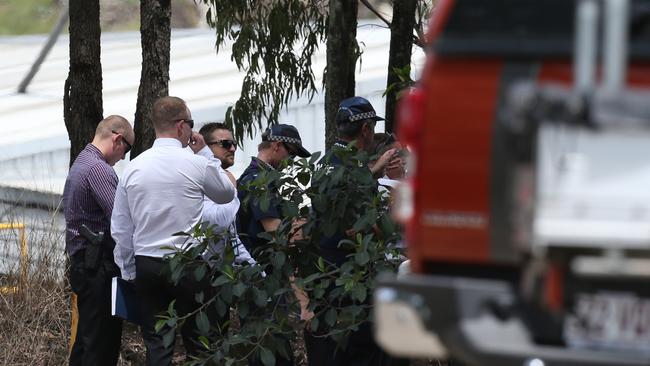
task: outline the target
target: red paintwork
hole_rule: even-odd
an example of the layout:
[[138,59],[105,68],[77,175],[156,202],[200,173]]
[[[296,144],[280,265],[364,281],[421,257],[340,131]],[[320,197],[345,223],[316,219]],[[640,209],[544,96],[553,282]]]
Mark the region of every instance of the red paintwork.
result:
[[418,161],[415,196],[415,216],[417,221],[411,223],[409,240],[412,260],[417,263],[419,258],[431,260],[472,261],[483,262],[489,260],[489,233],[487,224],[479,228],[466,229],[446,226],[425,224],[422,219],[426,213],[461,213],[480,214],[489,220],[489,189],[490,137],[495,110],[501,65],[499,61],[487,61],[482,62],[438,59],[429,63],[422,85],[426,98],[426,102]]
[[[410,111],[400,112],[399,129],[400,139],[415,150],[417,158],[416,175],[410,180],[414,193],[414,217],[406,225],[406,233],[412,267],[415,272],[423,272],[425,263],[445,262],[487,264],[494,261],[490,256],[490,187],[491,141],[503,60],[498,58],[486,59],[440,58],[429,54],[419,85],[419,95],[406,104],[406,108],[416,108],[423,103],[423,111]],[[449,225],[433,225],[425,223],[426,214],[432,212],[440,214],[459,213],[485,217],[485,225],[478,227],[453,227]],[[572,67],[569,60],[546,61],[541,67],[538,76],[539,81],[560,83],[570,85],[572,81]],[[430,24],[429,40],[434,40],[441,34],[454,4],[454,0],[443,0],[439,4]],[[650,85],[649,63],[630,66],[628,73],[629,84],[635,86]],[[416,101],[423,96],[424,103]]]

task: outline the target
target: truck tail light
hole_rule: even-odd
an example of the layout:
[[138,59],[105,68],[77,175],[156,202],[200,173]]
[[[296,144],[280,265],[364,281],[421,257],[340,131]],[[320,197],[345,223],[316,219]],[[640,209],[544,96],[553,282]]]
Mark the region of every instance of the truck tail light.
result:
[[564,305],[564,288],[563,283],[564,279],[563,270],[559,265],[551,264],[548,269],[546,275],[546,280],[544,286],[544,300],[547,308],[553,312],[560,312]]
[[425,95],[424,91],[418,87],[413,87],[406,91],[402,97],[399,104],[397,114],[397,131],[399,141],[404,145],[408,146],[413,154],[417,156],[419,152],[421,134],[424,121]]
[[396,221],[406,225],[412,219],[415,210],[414,203],[414,185],[417,184],[416,173],[417,161],[421,145],[422,128],[424,120],[425,95],[422,89],[418,87],[414,87],[407,90],[401,98],[398,106],[397,115],[397,129],[398,139],[402,145],[406,146],[410,151],[407,161],[407,170],[408,178],[397,187],[394,195],[393,214]]

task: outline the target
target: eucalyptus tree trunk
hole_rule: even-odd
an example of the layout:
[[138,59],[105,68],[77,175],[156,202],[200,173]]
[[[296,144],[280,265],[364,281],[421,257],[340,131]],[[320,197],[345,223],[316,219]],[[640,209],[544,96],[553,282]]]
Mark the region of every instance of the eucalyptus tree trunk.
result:
[[69,73],[64,85],[64,108],[63,115],[71,146],[70,147],[70,166],[87,143],[91,142],[97,125],[103,118],[102,83],[102,72],[100,56],[100,37],[101,33],[99,16],[100,12],[99,0],[69,0]]
[[135,142],[130,157],[132,159],[151,146],[155,138],[155,134],[151,119],[152,107],[156,99],[168,95],[170,52],[171,15],[171,0],[140,0],[142,63],[142,68],[134,122]]
[[326,137],[325,144],[327,150],[335,143],[337,134],[336,114],[340,101],[355,95],[355,67],[359,54],[356,37],[358,2],[347,0],[329,0],[329,15],[327,27],[327,66],[325,76],[325,97]]
[[[387,88],[401,81],[394,70],[403,68],[410,65],[411,61],[413,38],[413,31],[415,23],[415,15],[417,0],[393,0],[393,16],[390,27],[391,31],[387,84]],[[393,131],[396,112],[397,97],[401,89],[397,87],[393,87],[388,92],[386,96],[385,127],[385,132],[389,133]]]

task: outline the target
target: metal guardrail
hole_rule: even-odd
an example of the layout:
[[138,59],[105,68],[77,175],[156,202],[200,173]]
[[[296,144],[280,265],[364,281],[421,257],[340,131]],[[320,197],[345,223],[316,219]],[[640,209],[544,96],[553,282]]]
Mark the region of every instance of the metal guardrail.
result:
[[12,286],[4,286],[0,287],[0,294],[16,293],[20,288],[24,288],[27,282],[28,274],[28,250],[25,231],[25,225],[22,223],[0,223],[0,230],[19,230],[20,252],[20,274],[19,285],[18,287]]

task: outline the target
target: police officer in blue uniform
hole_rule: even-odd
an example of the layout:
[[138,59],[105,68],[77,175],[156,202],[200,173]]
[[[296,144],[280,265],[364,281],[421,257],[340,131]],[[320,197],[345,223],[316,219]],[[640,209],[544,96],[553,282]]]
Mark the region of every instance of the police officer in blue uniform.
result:
[[[262,207],[260,201],[254,198],[246,187],[255,180],[262,171],[271,171],[279,168],[283,160],[294,156],[305,157],[312,156],[303,146],[299,133],[295,127],[287,124],[276,124],[267,129],[262,135],[262,141],[258,146],[258,157],[252,157],[251,163],[238,179],[238,194],[241,204],[237,217],[238,232],[244,245],[254,258],[259,250],[269,242],[265,239],[258,237],[259,233],[276,231],[282,219],[280,209],[281,198],[278,194],[278,187],[268,187],[271,197],[271,201],[268,207]],[[293,366],[293,360],[276,355],[276,366]],[[262,365],[261,360],[253,359],[249,361],[249,365],[254,366]]]
[[281,221],[280,208],[281,199],[277,194],[277,187],[270,187],[268,191],[272,192],[271,203],[268,208],[263,209],[259,201],[249,196],[250,192],[245,187],[256,179],[261,171],[269,171],[277,169],[283,160],[293,156],[308,157],[312,155],[303,147],[299,133],[295,127],[287,124],[275,124],[265,131],[262,136],[262,141],[258,146],[258,157],[252,157],[250,164],[238,179],[238,194],[241,204],[237,219],[238,231],[247,250],[254,256],[255,250],[265,245],[267,241],[257,236],[261,233],[276,231]]
[[[341,157],[350,156],[349,154],[340,154],[341,150],[360,150],[369,151],[373,145],[375,122],[384,119],[378,116],[369,101],[359,96],[343,100],[340,104],[336,118],[339,139],[323,158],[320,162],[334,169],[368,169],[367,175],[363,180],[369,188],[367,199],[372,200],[373,195],[377,193],[376,182],[373,177],[385,167],[395,154],[394,149],[381,156],[371,169],[360,165],[358,161],[343,161]],[[327,366],[331,365],[344,366],[383,366],[391,364],[391,360],[378,346],[374,341],[371,323],[363,323],[358,330],[351,334],[345,349],[337,349],[337,344],[331,338],[307,334],[305,338],[308,355],[309,366]],[[345,230],[323,238],[320,242],[320,254],[327,262],[340,266],[347,260],[346,256],[350,254],[350,250],[339,245],[340,241],[349,237]]]

